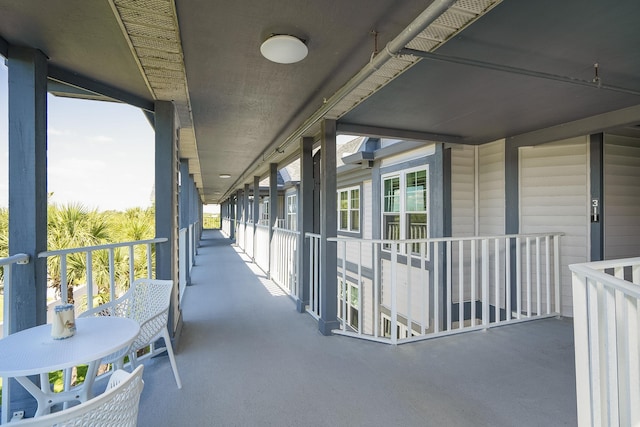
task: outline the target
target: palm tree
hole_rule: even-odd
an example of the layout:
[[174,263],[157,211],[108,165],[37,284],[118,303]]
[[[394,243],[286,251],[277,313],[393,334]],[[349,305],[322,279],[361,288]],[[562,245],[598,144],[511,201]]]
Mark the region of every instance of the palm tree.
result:
[[[9,255],[8,246],[8,209],[4,208],[0,208],[0,258],[6,257]],[[0,284],[4,284],[4,269],[0,267]]]
[[[96,210],[90,211],[81,204],[77,203],[72,203],[65,206],[50,205],[48,209],[48,244],[49,250],[54,250],[96,245],[106,242],[110,236],[108,224],[104,215],[99,214]],[[67,255],[67,279],[65,285],[67,289],[68,301],[73,302],[73,286],[82,283],[86,283],[86,258],[83,253]],[[59,294],[61,290],[61,262],[60,257],[50,257],[48,261],[48,270],[49,286],[54,287]],[[103,268],[108,268],[108,262],[105,266],[97,264],[97,274]]]
[[[117,221],[114,225],[114,232],[120,241],[135,241],[151,239],[155,236],[155,214],[153,208],[141,209],[143,208],[132,208],[127,210],[123,213],[119,213],[110,219]],[[146,260],[147,255],[145,246],[140,245],[135,248],[134,257],[134,278],[144,277],[148,274]]]

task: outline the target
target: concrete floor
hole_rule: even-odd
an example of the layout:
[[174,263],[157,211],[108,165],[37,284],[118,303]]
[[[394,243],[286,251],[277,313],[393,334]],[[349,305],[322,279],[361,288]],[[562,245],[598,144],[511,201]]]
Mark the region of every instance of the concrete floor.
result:
[[293,301],[265,278],[264,274],[217,231],[207,230],[204,234],[192,274],[192,285],[186,289],[182,305],[184,325],[176,356],[184,388],[177,390],[167,356],[145,362],[144,387],[140,404],[139,426],[518,426],[577,426],[572,321],[547,319],[394,347],[341,336],[322,337],[312,316],[296,313]]

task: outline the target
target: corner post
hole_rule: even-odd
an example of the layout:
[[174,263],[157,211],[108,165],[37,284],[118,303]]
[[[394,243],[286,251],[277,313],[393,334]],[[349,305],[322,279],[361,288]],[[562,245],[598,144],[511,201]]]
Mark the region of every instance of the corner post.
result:
[[313,216],[314,218],[313,205],[314,180],[313,171],[313,147],[314,139],[311,137],[303,137],[300,142],[300,150],[301,154],[300,163],[301,169],[299,199],[298,229],[300,233],[298,244],[298,264],[300,268],[298,272],[298,298],[296,304],[298,313],[305,313],[310,298],[309,291],[310,251],[310,240],[304,237],[306,232],[313,232]]
[[177,210],[178,188],[178,162],[177,158],[178,148],[177,132],[178,124],[178,118],[173,103],[169,101],[155,101],[155,198],[156,236],[169,238],[167,242],[158,244],[156,248],[156,278],[173,280],[175,285],[172,293],[171,302],[172,307],[169,312],[170,335],[175,336],[181,319],[181,311],[179,305],[177,286],[178,282],[178,254],[177,241],[178,217]]
[[270,279],[271,275],[272,264],[271,266],[272,243],[274,231],[278,214],[278,196],[277,185],[278,167],[277,163],[270,163],[269,188],[269,237],[268,241],[269,247],[269,267],[267,275]]
[[320,269],[321,273],[320,278],[320,318],[318,324],[320,332],[324,335],[331,335],[333,329],[339,329],[339,324],[337,317],[337,243],[326,240],[337,235],[337,201],[336,162],[336,120],[323,120],[321,124],[321,148],[320,175],[321,179],[320,190],[320,224]]

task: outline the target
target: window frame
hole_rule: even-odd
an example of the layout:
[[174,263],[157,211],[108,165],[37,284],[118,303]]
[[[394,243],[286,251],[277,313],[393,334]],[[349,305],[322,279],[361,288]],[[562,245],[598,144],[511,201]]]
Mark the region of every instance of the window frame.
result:
[[[409,240],[408,231],[409,215],[426,215],[425,228],[425,237],[420,237],[420,239],[428,239],[430,236],[430,178],[429,176],[430,164],[425,164],[419,166],[398,170],[380,175],[381,201],[381,235],[383,240]],[[425,171],[425,211],[407,210],[407,194],[409,189],[407,186],[407,176],[414,173]],[[389,238],[385,231],[386,225],[386,219],[397,215],[398,219],[397,230],[398,238]],[[394,179],[398,179],[398,184],[397,191],[394,187],[390,187],[398,192],[398,196],[392,195],[392,200],[388,197],[385,190],[386,182]],[[399,254],[407,254],[406,245],[400,245]],[[383,245],[382,249],[387,252],[391,251],[389,245]],[[385,210],[390,200],[392,203],[392,210]],[[412,251],[412,255],[420,255],[420,249]],[[428,259],[428,244],[426,253]],[[394,209],[398,207],[397,211]]]
[[[340,232],[355,233],[361,233],[362,225],[362,191],[361,186],[351,186],[338,189],[337,192],[337,229]],[[341,203],[341,198],[343,193],[347,195],[346,202],[346,209],[343,209]],[[342,216],[343,212],[346,213],[347,224],[346,228],[342,228]],[[357,228],[354,228],[353,214],[357,214]],[[358,192],[357,199],[351,196],[354,191]],[[357,207],[353,208],[353,202],[357,200]]]
[[[293,231],[297,231],[297,221],[298,201],[297,192],[291,192],[285,195],[285,223],[286,229]],[[294,207],[293,211],[289,210],[292,205]],[[293,198],[294,202],[290,203]]]

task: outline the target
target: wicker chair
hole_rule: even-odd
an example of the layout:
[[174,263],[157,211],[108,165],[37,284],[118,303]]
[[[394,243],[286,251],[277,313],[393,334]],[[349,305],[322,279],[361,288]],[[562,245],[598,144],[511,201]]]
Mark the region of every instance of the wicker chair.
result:
[[38,427],[135,427],[137,423],[138,412],[140,397],[144,384],[142,378],[144,366],[140,365],[131,374],[122,370],[113,371],[105,392],[98,396],[76,406],[54,413],[38,417],[23,420],[15,423],[17,426]]
[[[138,361],[137,356],[138,350],[151,345],[152,351],[148,356],[151,357],[163,352],[167,351],[178,388],[183,388],[178,371],[167,327],[170,299],[173,286],[173,280],[136,279],[126,293],[114,301],[102,305],[82,313],[80,317],[91,316],[115,316],[126,317],[136,320],[140,325],[140,333],[129,349],[129,356],[132,369],[136,367]],[[124,354],[115,354],[103,359],[103,363],[115,363],[117,368],[121,368]],[[163,338],[166,347],[156,348],[154,344],[159,338]]]

